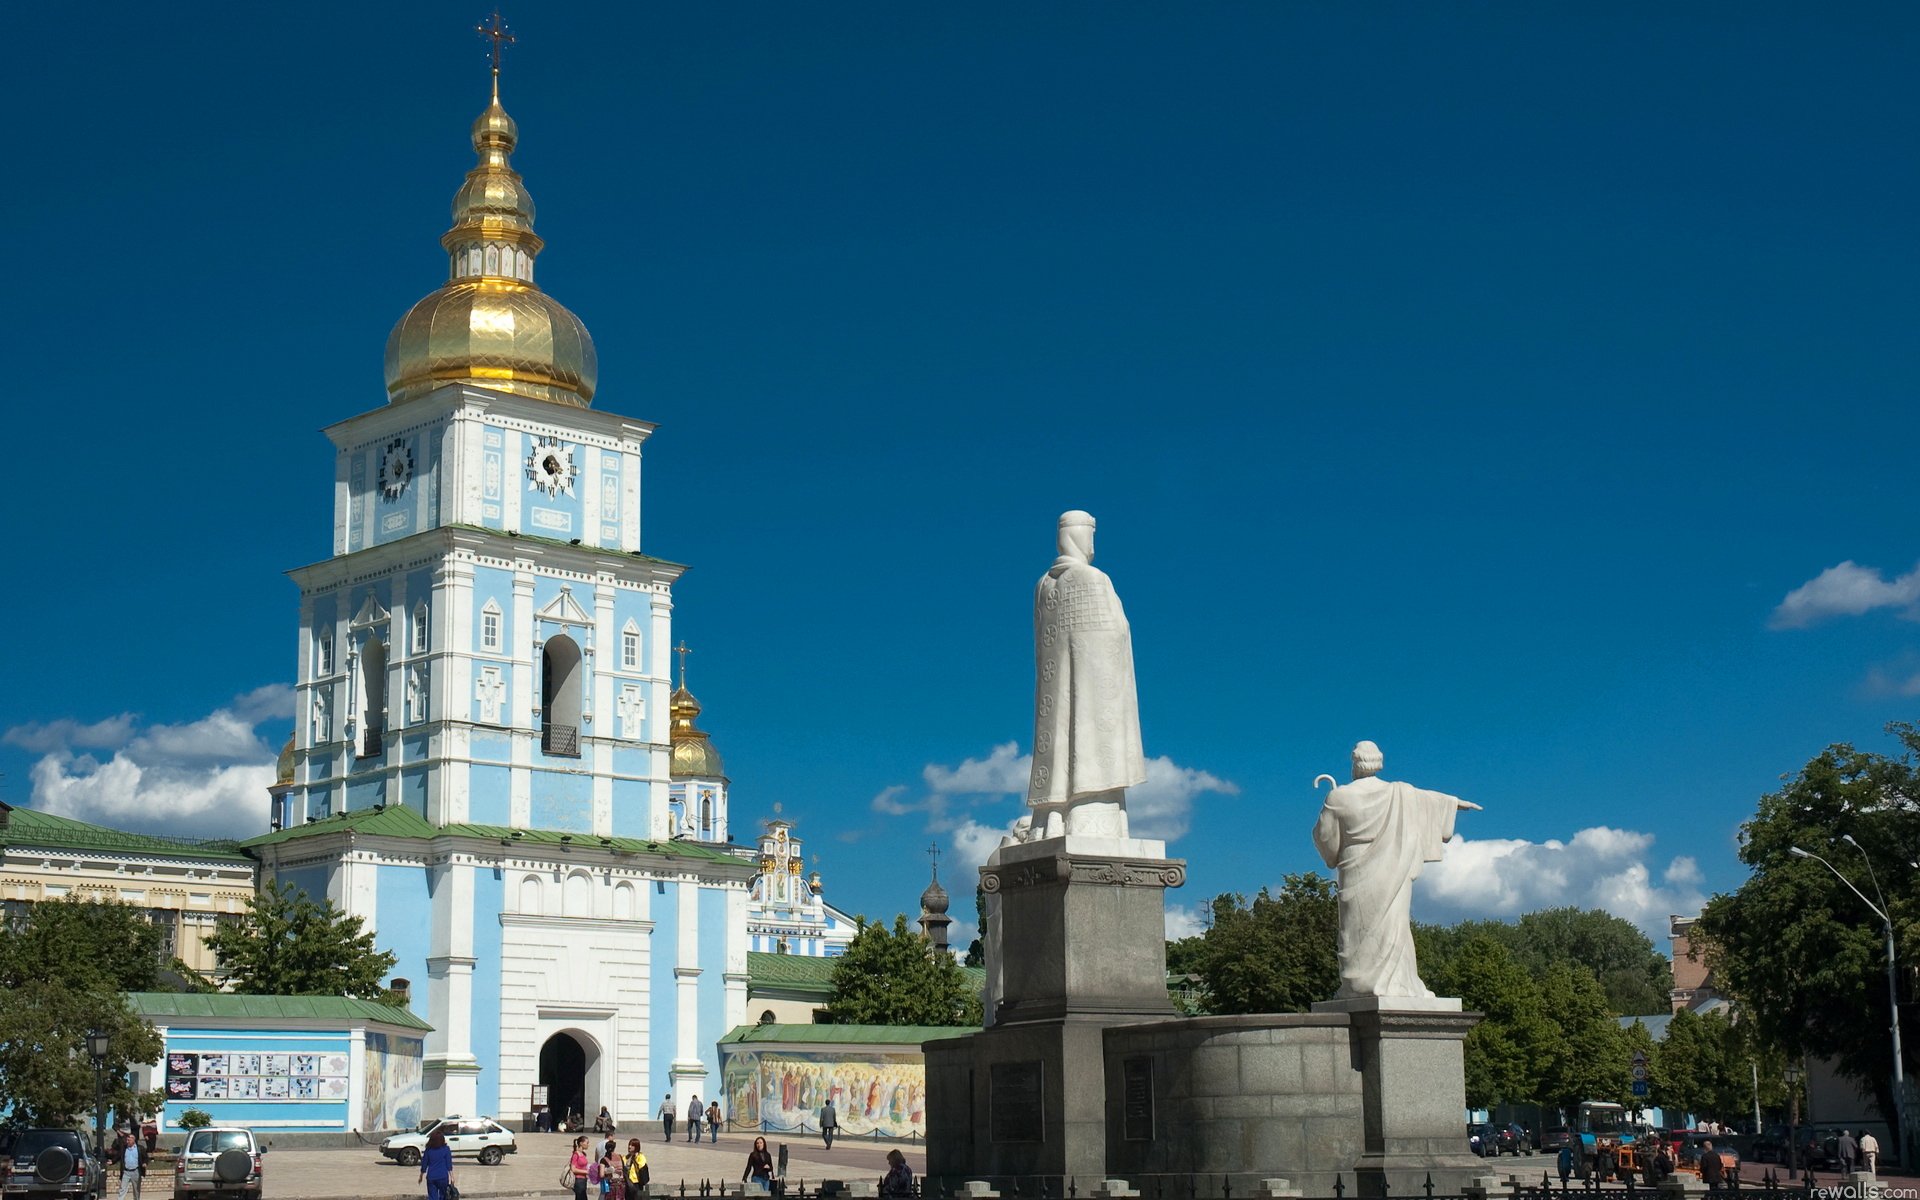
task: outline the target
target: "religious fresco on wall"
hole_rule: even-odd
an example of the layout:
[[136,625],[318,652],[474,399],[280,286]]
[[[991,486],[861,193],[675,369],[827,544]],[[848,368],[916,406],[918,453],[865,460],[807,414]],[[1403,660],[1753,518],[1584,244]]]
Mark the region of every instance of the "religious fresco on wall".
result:
[[925,1081],[923,1059],[919,1054],[880,1054],[859,1051],[841,1052],[754,1051],[727,1053],[724,1047],[723,1075],[729,1124],[768,1133],[818,1133],[820,1107],[831,1097],[842,1136],[868,1135],[876,1131],[887,1137],[924,1136]]
[[365,1076],[361,1130],[372,1131],[416,1128],[422,1118],[422,1039],[394,1036],[370,1031],[365,1034]]

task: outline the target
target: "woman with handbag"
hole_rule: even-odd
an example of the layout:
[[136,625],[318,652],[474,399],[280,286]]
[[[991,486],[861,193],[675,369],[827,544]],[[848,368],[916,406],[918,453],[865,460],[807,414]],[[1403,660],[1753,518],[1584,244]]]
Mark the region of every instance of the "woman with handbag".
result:
[[430,1136],[421,1158],[419,1172],[419,1181],[425,1183],[427,1200],[447,1200],[452,1181],[453,1163],[451,1150],[444,1134],[437,1127]]
[[575,1200],[588,1200],[588,1183],[592,1164],[587,1151],[588,1138],[583,1134],[575,1138],[568,1166],[564,1169],[561,1177],[563,1186],[570,1186]]
[[774,1165],[764,1137],[755,1137],[741,1182],[750,1184],[761,1195],[767,1194],[771,1191],[774,1180]]

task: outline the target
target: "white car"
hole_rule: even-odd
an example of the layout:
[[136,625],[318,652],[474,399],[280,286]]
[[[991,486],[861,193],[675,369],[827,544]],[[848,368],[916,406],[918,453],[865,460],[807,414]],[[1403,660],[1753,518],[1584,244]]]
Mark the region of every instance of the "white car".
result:
[[381,1143],[380,1152],[386,1157],[407,1166],[418,1166],[430,1136],[438,1130],[445,1138],[449,1148],[455,1156],[474,1155],[482,1165],[497,1165],[506,1154],[518,1152],[514,1134],[490,1118],[456,1116],[422,1122],[415,1132],[390,1136]]

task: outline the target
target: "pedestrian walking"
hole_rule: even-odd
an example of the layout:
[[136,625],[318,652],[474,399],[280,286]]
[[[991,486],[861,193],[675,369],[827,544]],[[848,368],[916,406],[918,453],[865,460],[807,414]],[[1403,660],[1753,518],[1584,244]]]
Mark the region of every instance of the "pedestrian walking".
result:
[[588,1153],[588,1139],[586,1135],[579,1135],[573,1141],[567,1174],[570,1179],[573,1192],[574,1200],[588,1200],[588,1185],[593,1166]]
[[767,1149],[766,1139],[758,1135],[754,1140],[741,1181],[748,1184],[761,1194],[770,1193],[775,1179],[773,1160]]
[[658,1115],[663,1122],[664,1140],[670,1143],[673,1139],[674,1128],[676,1117],[676,1112],[670,1092],[664,1096]]
[[445,1136],[439,1129],[434,1129],[421,1156],[417,1183],[424,1182],[427,1200],[446,1200],[452,1180],[453,1162],[452,1153]]
[[1836,1148],[1840,1164],[1840,1170],[1843,1175],[1850,1174],[1856,1169],[1859,1158],[1860,1145],[1848,1131],[1843,1129],[1836,1140]]
[[1718,1151],[1714,1149],[1713,1143],[1709,1140],[1701,1143],[1699,1162],[1702,1181],[1709,1190],[1720,1190],[1724,1181],[1724,1164]]
[[119,1194],[120,1200],[125,1200],[130,1195],[137,1200],[140,1194],[143,1170],[141,1149],[133,1134],[124,1135],[119,1148],[121,1171]]
[[704,1109],[696,1093],[690,1098],[684,1114],[688,1132],[686,1140],[690,1142],[698,1142],[700,1138],[700,1126],[704,1113]]
[[1563,1145],[1558,1152],[1557,1161],[1558,1174],[1564,1190],[1574,1170],[1574,1154],[1570,1145]]
[[626,1200],[642,1200],[647,1196],[650,1183],[650,1169],[638,1138],[630,1138],[627,1145],[626,1162]]
[[709,1143],[717,1143],[719,1130],[722,1120],[721,1110],[716,1099],[710,1102],[706,1112],[706,1119],[709,1131]]
[[836,1108],[834,1102],[830,1099],[820,1107],[819,1122],[825,1148],[830,1149],[838,1131],[838,1124]]
[[1877,1160],[1880,1148],[1876,1138],[1869,1132],[1863,1131],[1858,1143],[1858,1147],[1865,1171],[1869,1174],[1877,1174]]
[[896,1148],[887,1152],[888,1171],[879,1184],[879,1196],[903,1200],[913,1195],[913,1176],[902,1153]]

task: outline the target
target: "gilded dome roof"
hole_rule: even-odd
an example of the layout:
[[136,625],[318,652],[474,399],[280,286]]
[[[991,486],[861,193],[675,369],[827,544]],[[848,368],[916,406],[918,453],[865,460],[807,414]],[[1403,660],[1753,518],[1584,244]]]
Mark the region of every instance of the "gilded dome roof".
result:
[[278,757],[277,763],[276,786],[294,783],[296,761],[294,736],[290,734],[286,743]]
[[472,142],[479,159],[456,194],[452,206],[453,225],[440,239],[449,257],[449,283],[415,304],[393,329],[386,345],[385,376],[391,402],[400,403],[452,381],[471,381],[488,388],[547,401],[584,407],[590,403],[597,383],[597,355],[585,325],[534,283],[534,262],[545,244],[534,232],[535,204],[509,159],[517,140],[517,126],[498,101],[497,82],[493,100],[472,125]]
[[705,732],[695,727],[694,721],[703,709],[685,685],[683,672],[682,684],[670,697],[671,778],[726,779],[721,756]]

